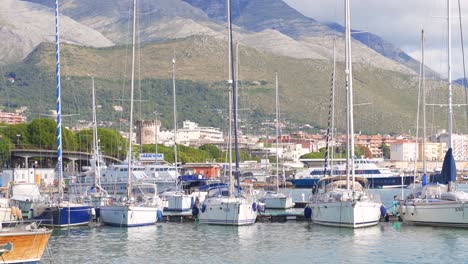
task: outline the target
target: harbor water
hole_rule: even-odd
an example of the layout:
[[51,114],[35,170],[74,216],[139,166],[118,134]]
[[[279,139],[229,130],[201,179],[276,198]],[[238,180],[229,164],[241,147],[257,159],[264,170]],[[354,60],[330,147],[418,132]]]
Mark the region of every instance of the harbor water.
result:
[[[459,228],[442,228],[414,226],[398,222],[382,222],[374,227],[359,229],[325,227],[305,222],[288,221],[283,223],[259,223],[249,226],[238,227],[202,225],[193,222],[183,223],[158,223],[151,226],[132,228],[123,228],[102,226],[98,227],[85,227],[55,230],[49,242],[48,252],[44,254],[42,263],[166,263],[320,263],[466,263],[468,258],[468,230]],[[394,194],[402,195],[399,189],[391,190],[371,190],[380,194],[385,205],[390,205]],[[308,197],[310,190],[292,190],[295,200],[299,200],[303,193]],[[412,190],[405,189],[406,194]],[[468,189],[466,185],[460,189]]]

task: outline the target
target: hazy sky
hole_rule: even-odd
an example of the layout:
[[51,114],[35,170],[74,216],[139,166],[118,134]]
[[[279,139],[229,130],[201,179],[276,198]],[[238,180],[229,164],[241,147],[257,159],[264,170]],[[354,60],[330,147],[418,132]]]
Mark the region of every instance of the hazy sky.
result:
[[[376,34],[396,45],[415,58],[420,60],[421,34],[421,29],[424,28],[426,36],[425,58],[427,63],[431,68],[447,77],[447,0],[351,0],[351,27]],[[344,15],[344,0],[283,0],[291,6],[307,16],[320,21],[337,22],[343,25]],[[463,77],[458,11],[458,0],[451,0],[452,28],[452,72],[454,79]],[[462,0],[462,22],[464,34],[466,58],[468,62],[468,1]]]

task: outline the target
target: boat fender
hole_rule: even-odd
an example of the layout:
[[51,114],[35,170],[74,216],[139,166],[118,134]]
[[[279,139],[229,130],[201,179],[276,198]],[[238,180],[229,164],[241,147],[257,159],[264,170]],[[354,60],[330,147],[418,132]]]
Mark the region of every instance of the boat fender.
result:
[[308,207],[307,206],[304,210],[304,215],[305,219],[311,219],[312,215],[312,208]]
[[193,207],[195,204],[195,200],[193,196],[191,198],[191,206]]
[[201,207],[201,212],[204,213],[206,209],[206,204],[203,203]]
[[161,210],[157,210],[157,221],[160,222],[163,220],[163,214]]
[[21,220],[23,219],[22,213],[20,209],[18,208],[20,207],[16,207],[16,211],[18,219]]
[[381,218],[385,218],[387,216],[387,212],[385,206],[383,205],[382,204],[380,208]]
[[195,205],[193,205],[192,208],[192,216],[196,216],[194,217],[198,216],[199,212],[199,210],[197,206]]
[[252,204],[252,208],[253,212],[256,212],[257,210],[257,203],[255,202]]
[[28,215],[28,219],[32,219],[34,214],[34,209],[32,208],[30,208]]
[[94,207],[92,208],[91,209],[91,214],[94,218],[96,215],[96,211]]

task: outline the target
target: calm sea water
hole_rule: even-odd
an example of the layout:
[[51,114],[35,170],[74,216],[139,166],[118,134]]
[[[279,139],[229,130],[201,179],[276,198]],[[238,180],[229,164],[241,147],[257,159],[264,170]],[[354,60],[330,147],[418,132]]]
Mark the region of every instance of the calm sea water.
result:
[[[304,263],[468,263],[468,229],[420,227],[397,222],[382,223],[374,227],[352,230],[354,229],[325,227],[304,222],[289,221],[285,223],[257,223],[251,226],[235,227],[200,225],[193,223],[159,223],[153,226],[133,228],[100,227],[96,228],[83,227],[55,231],[49,242],[48,251],[44,256],[42,263],[166,263]],[[382,195],[384,204],[389,205],[394,194],[400,195],[400,190],[373,190]],[[303,192],[309,194],[309,190],[293,190],[293,196],[298,200]],[[468,186],[460,186],[465,190]]]

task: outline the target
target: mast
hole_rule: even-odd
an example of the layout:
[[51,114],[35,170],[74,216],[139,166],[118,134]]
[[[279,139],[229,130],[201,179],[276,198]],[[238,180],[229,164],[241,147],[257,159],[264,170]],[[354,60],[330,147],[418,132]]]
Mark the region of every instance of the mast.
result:
[[347,171],[347,187],[349,191],[349,174],[351,170],[352,184],[351,189],[354,190],[355,175],[354,166],[354,135],[353,112],[353,105],[352,68],[351,40],[350,17],[350,7],[349,0],[345,0],[345,10],[346,32],[345,51],[346,57],[345,61],[346,67],[345,71],[346,77],[347,101],[347,163],[346,167]]
[[95,87],[94,76],[92,76],[92,98],[93,106],[92,104],[93,124],[93,148],[94,170],[94,182],[95,188],[99,187],[100,190],[100,166],[99,161],[100,163],[99,155],[98,138],[97,127],[96,106]]
[[128,176],[127,193],[127,197],[131,197],[132,189],[132,148],[133,126],[133,121],[134,93],[135,71],[135,53],[136,31],[136,15],[137,13],[136,8],[137,4],[137,0],[133,0],[133,25],[132,48],[132,58],[131,81],[131,87],[130,110],[130,118],[129,125],[130,123],[129,136],[128,161]]
[[425,143],[426,137],[426,111],[425,80],[425,34],[423,29],[421,32],[422,49],[421,68],[421,76],[422,96],[423,118],[423,133],[422,138],[423,142],[422,147],[422,155],[423,171],[423,175],[427,175],[426,151],[426,147]]
[[451,43],[451,4],[450,0],[447,0],[447,17],[448,23],[447,21],[448,31],[448,46],[447,50],[448,58],[448,149],[452,148],[453,117],[452,94],[452,83],[451,62],[452,58]]
[[[173,104],[174,110],[173,108],[174,116],[174,165],[177,176],[177,171],[178,167],[177,166],[177,145],[176,141],[177,137],[177,116],[176,97],[176,89],[175,70],[175,65],[176,61],[175,52],[172,61],[172,68],[173,88]],[[177,191],[177,178],[175,181],[176,189]]]
[[276,185],[277,193],[279,190],[279,156],[278,158],[279,154],[278,147],[279,149],[279,106],[278,79],[278,74],[276,71],[275,75],[276,81],[276,126]]
[[235,77],[235,73],[233,53],[232,21],[231,12],[231,1],[227,0],[227,10],[228,32],[228,37],[229,47],[228,51],[229,63],[229,81],[227,81],[231,84],[232,90],[232,95],[233,117],[234,143],[235,153],[235,175],[237,182],[237,186],[240,186],[239,156],[238,143],[238,133],[237,106],[237,85],[235,81],[234,83]]
[[330,176],[333,176],[333,169],[334,151],[334,146],[335,126],[335,100],[336,80],[336,38],[334,39],[333,60],[333,73],[332,94],[332,112],[331,117],[332,115],[331,134],[331,143],[332,143],[330,156],[331,158],[329,164],[330,162]]
[[62,152],[62,141],[61,118],[61,90],[60,67],[60,46],[59,23],[59,4],[58,0],[55,0],[55,13],[56,45],[56,101],[57,123],[57,129],[56,127],[57,135],[57,160],[58,158],[57,167],[58,184],[59,198],[59,202],[63,200],[63,188],[62,184],[63,180],[63,175]]

